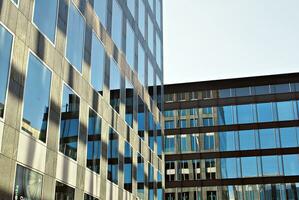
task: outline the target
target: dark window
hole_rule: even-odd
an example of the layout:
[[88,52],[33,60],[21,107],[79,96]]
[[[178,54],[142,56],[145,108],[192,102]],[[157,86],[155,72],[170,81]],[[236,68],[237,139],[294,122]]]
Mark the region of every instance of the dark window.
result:
[[89,112],[88,130],[88,134],[87,153],[87,167],[98,174],[100,171],[101,147],[101,118],[95,112],[90,109]]
[[120,100],[120,96],[121,80],[121,76],[119,67],[117,65],[113,59],[110,59],[110,85],[109,83],[110,91],[110,104],[115,111],[118,112],[119,112]]
[[55,196],[55,200],[72,200],[76,199],[74,197],[75,193],[75,189],[68,186],[59,182],[56,182]]
[[288,83],[285,84],[271,85],[271,93],[286,93],[290,92],[290,84]]
[[250,88],[248,87],[244,87],[242,88],[236,88],[235,90],[237,98],[238,97],[246,96],[250,96]]
[[125,152],[124,173],[124,189],[125,189],[130,192],[132,192],[132,148],[128,142],[125,142]]
[[56,26],[57,10],[57,0],[53,0],[46,2],[42,0],[35,0],[34,3],[34,16],[33,20],[34,22],[37,26],[39,30],[49,38],[54,44],[55,40]]
[[23,115],[22,130],[28,133],[34,137],[46,143],[47,127],[48,123],[49,105],[50,96],[51,78],[51,71],[47,67],[43,65],[44,64],[31,53],[29,57],[28,69],[25,86],[24,99],[24,108]]
[[131,83],[126,78],[126,97],[125,106],[126,111],[125,118],[126,123],[132,128],[133,128],[133,117],[134,95],[134,88]]
[[116,184],[118,184],[118,161],[119,157],[118,146],[119,142],[118,141],[118,133],[116,132],[111,128],[109,130],[109,134],[108,153],[108,180]]
[[229,89],[222,89],[220,90],[219,91],[219,98],[224,98],[231,97],[231,90]]
[[11,54],[13,37],[1,24],[0,26],[0,65],[1,63],[0,72],[0,117],[3,117],[4,113],[4,108],[6,97],[7,87],[8,83],[8,79],[10,66]]
[[254,87],[255,93],[255,95],[260,95],[269,94],[270,93],[270,89],[269,85],[266,85],[262,86],[256,86]]
[[207,191],[207,200],[217,200],[217,198],[216,191]]
[[99,199],[87,194],[84,194],[84,200],[99,200]]
[[42,175],[17,164],[14,191],[14,197],[13,199],[17,200],[28,199],[41,200],[42,198],[43,177]]
[[141,138],[145,137],[144,136],[145,124],[145,106],[142,99],[138,96],[138,133]]
[[66,85],[64,85],[63,90],[63,94],[61,110],[60,131],[60,143],[59,148],[60,152],[73,159],[76,160],[77,156],[77,147],[79,128],[79,116],[80,98]]

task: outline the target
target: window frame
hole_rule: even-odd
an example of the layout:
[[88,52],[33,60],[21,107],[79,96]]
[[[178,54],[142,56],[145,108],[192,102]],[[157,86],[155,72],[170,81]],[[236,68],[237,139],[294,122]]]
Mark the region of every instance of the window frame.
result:
[[[47,68],[51,73],[50,89],[48,103],[49,101],[49,113],[50,115],[51,107],[51,103],[53,78],[54,71],[40,58],[30,49],[29,50],[27,54],[27,64],[26,68],[24,84],[24,88],[21,107],[22,108],[21,121],[20,132],[24,134],[37,142],[41,143],[42,145],[47,146],[48,139],[48,135],[50,118],[48,115],[47,123],[46,138],[46,142],[44,142],[34,137],[22,129],[22,125],[24,113],[24,106],[25,88],[27,80],[28,71],[29,67],[30,55],[32,55],[39,61],[43,64],[43,66]],[[60,129],[60,126],[59,127]]]
[[[34,12],[35,8],[36,0],[34,0],[33,4],[32,13],[32,17],[31,22],[33,25],[39,32],[40,33],[55,47],[56,47],[57,36],[57,32],[58,26],[57,27],[58,22],[59,12],[59,0],[55,0],[57,1],[56,11],[55,22],[55,28],[54,41],[52,42],[48,36],[39,29],[37,24],[34,22],[34,18],[35,14]],[[21,0],[17,0],[19,1]],[[73,0],[69,0],[71,1]]]
[[[8,75],[7,80],[7,84],[5,93],[4,108],[3,117],[0,116],[0,122],[2,122],[4,123],[6,119],[6,107],[8,99],[8,93],[10,82],[11,73],[11,69],[13,58],[14,50],[15,36],[16,36],[1,20],[0,22],[0,26],[2,26],[7,32],[11,34],[12,38],[11,49],[9,63]],[[29,51],[31,51],[30,48]],[[1,148],[0,151],[1,153]],[[1,143],[0,145],[1,147]],[[23,105],[23,102],[22,103]]]

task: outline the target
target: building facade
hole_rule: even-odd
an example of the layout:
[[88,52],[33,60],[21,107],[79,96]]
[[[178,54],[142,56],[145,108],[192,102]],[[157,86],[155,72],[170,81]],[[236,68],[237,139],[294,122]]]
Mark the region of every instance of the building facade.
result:
[[295,200],[299,199],[299,73],[287,74],[235,79],[165,85],[165,123],[165,200],[255,200],[281,199]]
[[121,199],[163,199],[163,185],[162,138],[164,126],[162,122],[163,74],[163,50],[162,0],[0,0],[0,7],[0,199],[72,200]]

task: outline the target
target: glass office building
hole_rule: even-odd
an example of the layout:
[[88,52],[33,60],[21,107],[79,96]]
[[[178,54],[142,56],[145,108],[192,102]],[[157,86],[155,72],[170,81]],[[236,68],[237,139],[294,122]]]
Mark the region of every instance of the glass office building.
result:
[[162,154],[163,130],[162,120],[163,76],[163,49],[162,0],[5,0],[0,3],[0,146],[0,199],[71,200],[84,200],[137,199],[162,200],[164,195],[163,185],[164,165]]
[[164,106],[165,126],[165,200],[172,200],[277,200],[298,200],[299,194],[299,73],[245,78],[165,85],[165,102]]

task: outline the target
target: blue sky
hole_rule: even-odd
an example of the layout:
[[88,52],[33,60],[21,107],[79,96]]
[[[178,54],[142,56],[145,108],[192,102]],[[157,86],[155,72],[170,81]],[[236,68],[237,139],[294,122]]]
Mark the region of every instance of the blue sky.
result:
[[164,6],[164,82],[169,83],[198,81],[272,74],[294,72],[299,71],[299,0],[163,0]]

